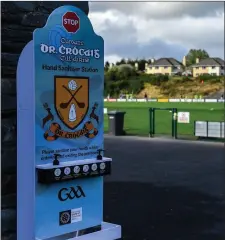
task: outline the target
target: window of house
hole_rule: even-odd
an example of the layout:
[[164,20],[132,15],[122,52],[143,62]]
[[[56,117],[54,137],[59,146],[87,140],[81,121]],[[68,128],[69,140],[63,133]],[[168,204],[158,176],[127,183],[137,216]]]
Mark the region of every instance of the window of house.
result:
[[155,69],[159,69],[159,67],[155,67]]
[[197,71],[199,68],[200,67],[196,67]]
[[149,67],[149,69],[152,69],[152,67]]
[[203,65],[202,69],[206,69],[205,65],[204,67]]
[[222,71],[224,68],[222,65],[221,67]]
[[213,66],[212,65],[212,69],[215,69],[217,67]]
[[196,74],[196,76],[199,76],[199,74]]
[[167,69],[169,67],[165,66],[164,65],[164,69]]

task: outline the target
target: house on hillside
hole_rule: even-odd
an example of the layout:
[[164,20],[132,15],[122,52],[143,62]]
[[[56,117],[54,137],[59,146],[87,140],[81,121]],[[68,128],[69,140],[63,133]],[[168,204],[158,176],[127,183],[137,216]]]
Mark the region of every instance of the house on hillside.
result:
[[151,64],[147,65],[146,66],[145,70],[146,74],[155,74],[172,75],[181,74],[183,71],[183,67],[184,69],[183,63],[182,63],[177,60],[173,58],[161,58],[157,60],[152,59],[151,62]]
[[208,74],[216,76],[220,76],[224,75],[224,73],[225,61],[220,58],[210,58],[204,59],[200,61],[199,62],[199,58],[196,58],[196,64],[192,65],[193,73],[193,77],[197,77],[204,74]]

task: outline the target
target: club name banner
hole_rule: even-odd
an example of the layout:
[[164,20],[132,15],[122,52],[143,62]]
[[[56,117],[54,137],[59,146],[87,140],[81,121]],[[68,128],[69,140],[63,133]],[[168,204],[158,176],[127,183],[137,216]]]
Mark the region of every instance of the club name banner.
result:
[[[104,46],[103,39],[94,33],[93,28],[89,20],[83,12],[78,9],[69,6],[56,9],[50,16],[45,26],[34,31],[34,50],[35,72],[35,113],[36,143],[36,155],[37,165],[44,162],[40,159],[45,159],[45,163],[50,162],[52,153],[58,153],[66,151],[71,153],[71,157],[67,157],[65,161],[75,160],[79,155],[79,160],[89,158],[96,158],[97,149],[102,148],[103,142],[103,123],[104,115],[102,110],[103,106],[104,70],[102,67],[104,64]],[[65,160],[62,157],[61,162]]]
[[126,102],[126,99],[117,99],[117,102]]
[[225,100],[223,99],[219,99],[218,102],[225,102]]

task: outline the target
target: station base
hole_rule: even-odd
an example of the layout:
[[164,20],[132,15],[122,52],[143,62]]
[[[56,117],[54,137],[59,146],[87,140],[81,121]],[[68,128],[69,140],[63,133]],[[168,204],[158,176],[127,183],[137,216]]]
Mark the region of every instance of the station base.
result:
[[[121,237],[121,226],[115,224],[104,222],[102,224],[102,229],[99,231],[92,233],[67,239],[64,238],[66,237],[62,237],[58,236],[54,238],[51,238],[51,240],[113,240],[120,239]],[[46,239],[41,239],[37,238],[34,240],[48,240]]]

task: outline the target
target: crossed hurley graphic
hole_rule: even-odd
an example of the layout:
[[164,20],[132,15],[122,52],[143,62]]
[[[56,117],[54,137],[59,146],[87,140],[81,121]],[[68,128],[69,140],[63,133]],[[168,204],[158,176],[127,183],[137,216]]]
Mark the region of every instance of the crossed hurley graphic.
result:
[[72,100],[74,99],[77,104],[79,108],[83,108],[85,107],[85,103],[83,102],[78,102],[75,97],[75,96],[77,93],[82,87],[82,85],[72,94],[70,90],[64,85],[63,84],[63,89],[64,87],[67,91],[68,92],[70,93],[71,97],[69,101],[67,102],[62,103],[60,104],[60,108],[64,109],[68,107]]

